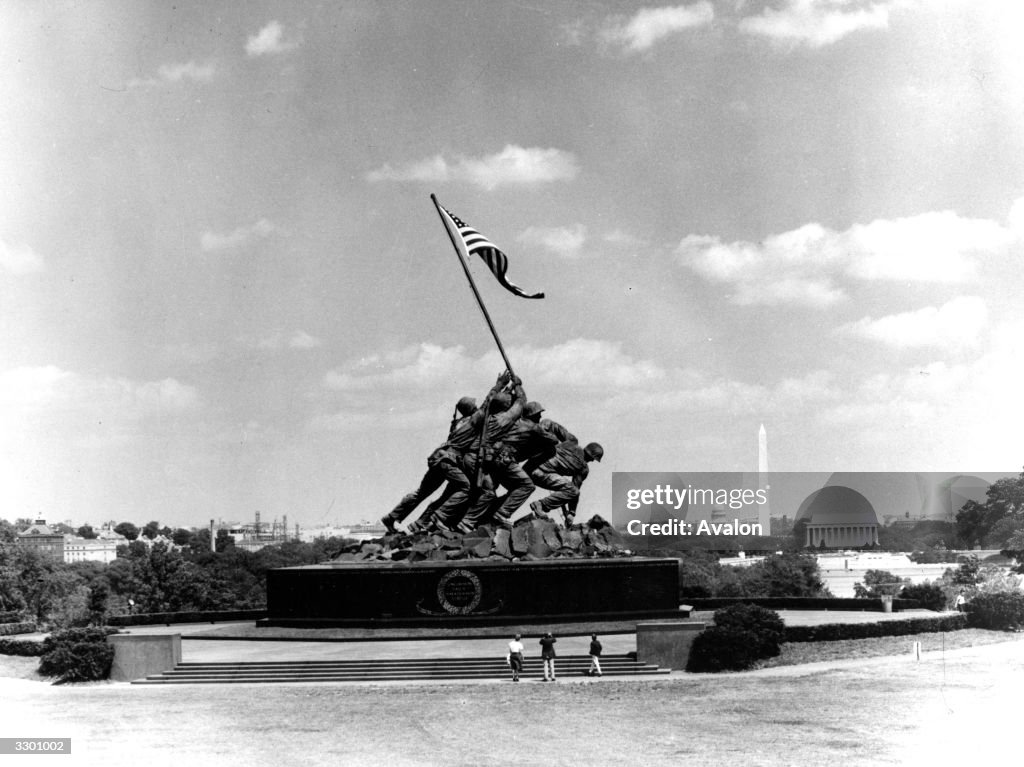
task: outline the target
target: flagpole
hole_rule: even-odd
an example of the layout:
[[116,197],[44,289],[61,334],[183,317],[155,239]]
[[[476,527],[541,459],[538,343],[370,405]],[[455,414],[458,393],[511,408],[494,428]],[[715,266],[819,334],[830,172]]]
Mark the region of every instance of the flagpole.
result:
[[513,370],[497,332],[480,294],[464,257],[456,242],[455,237],[442,212],[436,196],[432,192],[430,197],[449,237],[451,243],[456,253],[480,309],[485,319],[509,373],[514,376]]

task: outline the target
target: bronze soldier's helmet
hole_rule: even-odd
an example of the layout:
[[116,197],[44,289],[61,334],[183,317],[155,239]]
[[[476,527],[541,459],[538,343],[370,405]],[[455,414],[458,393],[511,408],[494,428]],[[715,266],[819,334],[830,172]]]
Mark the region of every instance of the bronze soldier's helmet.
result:
[[458,401],[456,407],[456,411],[463,416],[471,415],[477,408],[475,397],[465,396]]
[[584,449],[584,456],[589,460],[593,460],[600,462],[604,454],[603,448],[599,443],[593,442],[586,445]]
[[539,402],[531,401],[525,404],[523,411],[523,417],[539,416],[540,413],[545,412],[543,407]]

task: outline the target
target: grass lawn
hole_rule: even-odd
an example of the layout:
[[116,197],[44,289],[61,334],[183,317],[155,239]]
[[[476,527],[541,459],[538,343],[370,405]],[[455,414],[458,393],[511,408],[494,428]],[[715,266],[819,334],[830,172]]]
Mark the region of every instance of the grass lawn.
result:
[[920,642],[922,652],[947,651],[971,647],[1010,642],[1024,642],[1024,633],[1014,633],[974,629],[964,629],[958,631],[920,634],[894,637],[881,637],[824,642],[796,643],[784,643],[780,656],[759,662],[757,668],[764,668],[863,658],[906,655],[911,654],[914,642]]
[[[71,737],[73,750],[62,765],[238,765],[268,767],[284,764],[400,766],[649,765],[928,765],[962,764],[979,756],[978,743],[1000,743],[1015,724],[1017,692],[1024,681],[1024,646],[1017,635],[963,631],[948,634],[786,646],[812,660],[829,660],[818,652],[868,658],[863,663],[837,668],[791,666],[767,675],[752,673],[681,675],[644,682],[580,679],[550,685],[531,680],[521,683],[208,685],[156,687],[101,683],[55,687],[34,678],[36,659],[0,657],[0,737]],[[947,652],[915,661],[908,654],[915,639],[939,650],[945,640]],[[900,655],[869,659],[888,643]],[[950,642],[975,643],[973,648],[953,650]]]

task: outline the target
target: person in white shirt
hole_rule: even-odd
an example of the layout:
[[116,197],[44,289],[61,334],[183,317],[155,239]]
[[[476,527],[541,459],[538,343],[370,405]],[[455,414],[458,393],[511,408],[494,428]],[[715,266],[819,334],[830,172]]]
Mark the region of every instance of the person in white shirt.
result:
[[518,682],[523,666],[523,658],[524,646],[521,641],[521,635],[516,634],[513,640],[509,643],[508,647],[509,651],[506,659],[512,671],[513,676],[512,678],[514,682]]

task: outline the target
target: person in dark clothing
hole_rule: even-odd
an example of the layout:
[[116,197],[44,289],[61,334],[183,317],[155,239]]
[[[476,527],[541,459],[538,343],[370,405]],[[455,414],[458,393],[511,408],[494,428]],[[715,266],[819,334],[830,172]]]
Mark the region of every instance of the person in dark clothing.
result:
[[587,673],[591,676],[601,676],[600,657],[602,653],[602,645],[598,639],[596,634],[592,634],[591,639],[589,653],[591,662]]
[[541,655],[543,665],[544,677],[544,681],[556,681],[555,668],[555,659],[556,655],[554,645],[558,641],[549,631],[538,641],[542,648]]

